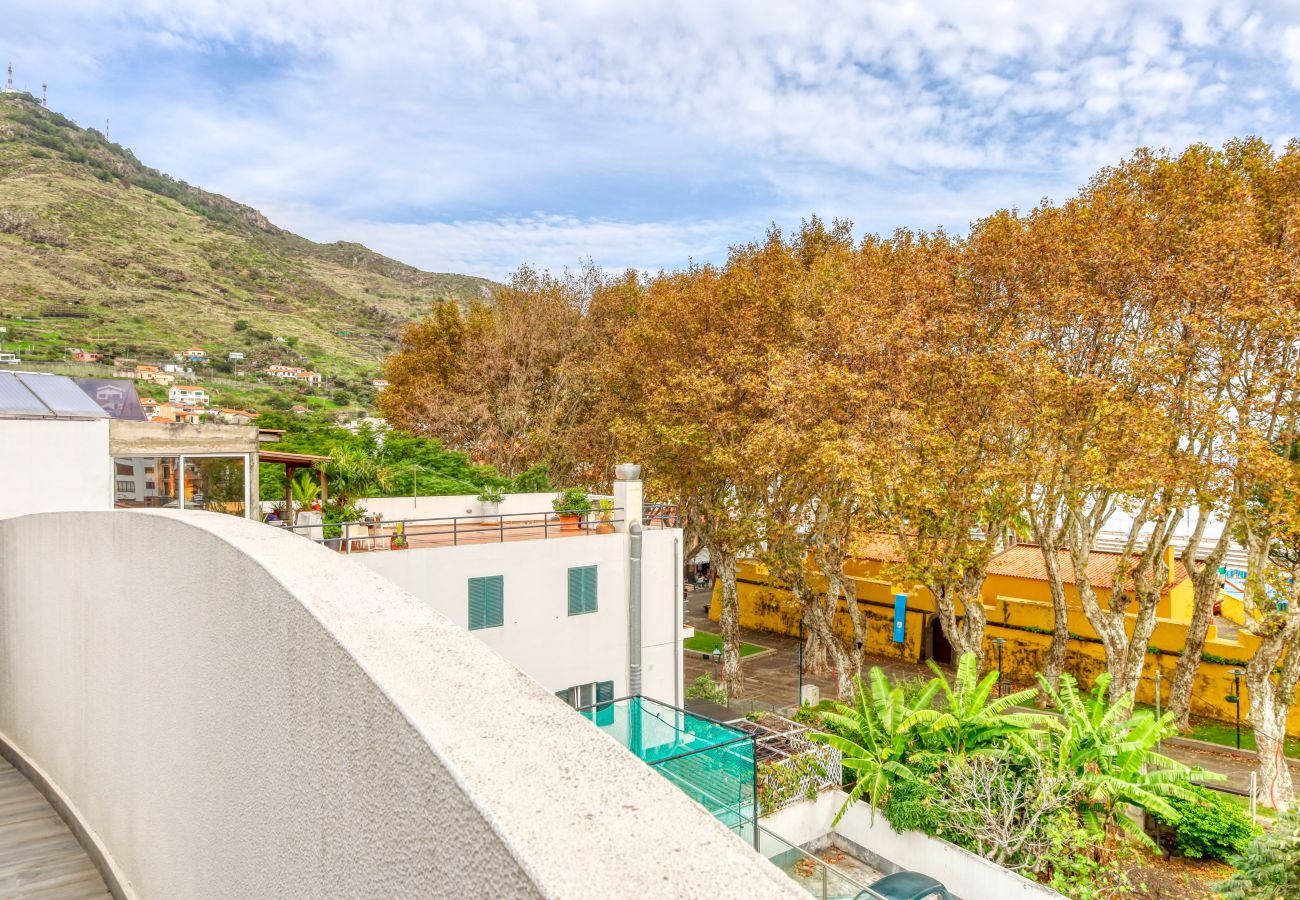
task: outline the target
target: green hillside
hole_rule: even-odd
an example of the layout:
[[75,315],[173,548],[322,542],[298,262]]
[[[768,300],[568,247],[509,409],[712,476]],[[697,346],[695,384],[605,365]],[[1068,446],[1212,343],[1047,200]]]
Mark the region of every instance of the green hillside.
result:
[[224,360],[229,351],[246,352],[249,365],[307,364],[330,375],[361,375],[375,370],[405,322],[427,312],[433,303],[486,295],[493,283],[477,277],[423,272],[352,243],[318,244],[273,226],[259,211],[175,180],[143,165],[130,151],[42,106],[28,94],[0,94],[0,325],[9,329],[0,342],[31,360],[62,358],[68,347],[150,360],[198,343],[215,359]]

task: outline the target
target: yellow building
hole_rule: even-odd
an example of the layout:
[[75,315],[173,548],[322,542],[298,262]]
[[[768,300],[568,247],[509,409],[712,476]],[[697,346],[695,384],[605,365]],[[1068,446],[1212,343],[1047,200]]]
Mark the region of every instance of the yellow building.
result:
[[[932,593],[921,585],[896,586],[881,574],[889,564],[899,562],[897,542],[888,535],[872,535],[861,541],[845,571],[856,586],[859,606],[869,623],[864,653],[920,662],[931,658],[943,664],[952,661],[951,647],[943,634]],[[1021,543],[991,560],[982,598],[989,624],[985,636],[986,661],[992,666],[998,659],[993,639],[1002,638],[1002,667],[1006,676],[1017,683],[1032,684],[1035,672],[1041,671],[1051,639],[1053,616],[1045,562],[1039,546]],[[1170,574],[1157,606],[1157,625],[1150,641],[1149,658],[1138,693],[1139,702],[1155,702],[1155,670],[1161,673],[1161,695],[1166,700],[1173,673],[1184,645],[1193,602],[1193,585],[1181,562],[1167,556]],[[1224,698],[1233,693],[1232,669],[1246,665],[1258,644],[1254,637],[1241,631],[1233,638],[1221,638],[1211,624],[1193,695],[1193,713],[1232,721],[1236,708]],[[743,561],[737,571],[741,627],[798,635],[801,612],[788,591],[773,582],[764,566],[754,561]],[[1088,686],[1105,668],[1105,650],[1081,608],[1068,552],[1057,558],[1065,589],[1070,635],[1067,669]],[[1098,551],[1092,554],[1087,575],[1102,606],[1109,608],[1114,575],[1122,554]],[[905,593],[903,641],[894,641],[895,597]],[[835,620],[836,631],[847,641],[851,641],[852,625],[842,602]],[[826,591],[825,577],[813,570],[808,580],[814,590]],[[1300,735],[1300,704],[1290,718],[1288,732]],[[720,611],[720,588],[716,588],[710,615],[716,620]],[[1243,700],[1242,715],[1246,714],[1248,696]],[[1135,617],[1129,614],[1130,633]]]

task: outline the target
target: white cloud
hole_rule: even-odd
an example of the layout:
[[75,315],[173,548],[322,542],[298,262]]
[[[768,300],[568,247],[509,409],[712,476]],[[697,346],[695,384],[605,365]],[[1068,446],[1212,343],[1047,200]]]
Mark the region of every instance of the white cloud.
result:
[[983,210],[1060,193],[1139,144],[1173,147],[1253,132],[1278,141],[1300,127],[1300,10],[1295,3],[1227,0],[1108,0],[798,4],[773,0],[669,0],[659,3],[445,0],[436,4],[323,0],[310,6],[278,0],[146,0],[116,9],[83,0],[49,6],[17,0],[19,25],[0,45],[33,69],[50,69],[96,125],[111,106],[115,129],[146,160],[190,181],[289,214],[284,224],[387,243],[386,250],[423,265],[500,273],[501,265],[592,257],[611,266],[684,263],[686,256],[723,253],[727,242],[757,237],[767,220],[788,224],[812,212],[845,214],[872,227],[961,225]]

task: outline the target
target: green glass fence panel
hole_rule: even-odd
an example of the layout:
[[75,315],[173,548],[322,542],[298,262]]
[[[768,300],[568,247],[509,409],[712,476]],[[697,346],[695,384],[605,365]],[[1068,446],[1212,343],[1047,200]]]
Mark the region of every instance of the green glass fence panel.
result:
[[583,711],[585,715],[720,820],[748,838],[752,833],[755,815],[753,742],[747,733],[646,698],[629,698]]

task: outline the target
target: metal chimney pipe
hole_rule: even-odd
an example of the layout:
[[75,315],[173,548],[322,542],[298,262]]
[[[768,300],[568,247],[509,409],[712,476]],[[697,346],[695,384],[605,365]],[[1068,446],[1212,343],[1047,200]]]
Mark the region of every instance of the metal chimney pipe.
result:
[[629,574],[629,696],[640,696],[642,691],[642,633],[641,623],[642,587],[641,571],[642,567],[642,523],[638,520],[633,520],[628,527],[630,541]]

